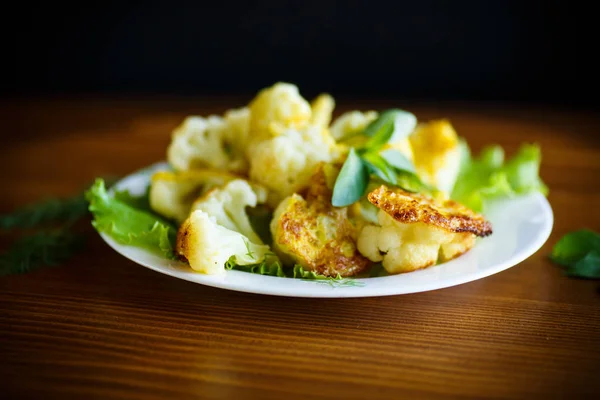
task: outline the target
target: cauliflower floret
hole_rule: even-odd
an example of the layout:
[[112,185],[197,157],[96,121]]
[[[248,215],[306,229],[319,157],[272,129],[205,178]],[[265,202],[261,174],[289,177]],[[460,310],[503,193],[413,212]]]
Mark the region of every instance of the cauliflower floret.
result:
[[246,211],[246,207],[256,207],[257,204],[265,202],[267,194],[266,189],[255,186],[254,190],[248,182],[242,179],[238,179],[229,182],[223,187],[212,189],[194,202],[191,211],[202,210],[211,217],[215,218],[218,224],[228,229],[239,233],[243,235],[255,244],[262,244],[262,240],[254,231],[252,227]]
[[149,195],[149,200],[151,208],[159,214],[169,219],[173,219],[179,223],[186,219],[190,212],[194,200],[201,195],[212,188],[220,186],[234,179],[238,179],[238,176],[222,171],[203,169],[176,172],[164,171],[157,172],[152,176]]
[[414,162],[418,176],[426,183],[436,188],[446,194],[450,195],[459,173],[461,161],[461,154],[458,136],[450,123],[446,120],[439,120],[419,125],[413,134],[409,137],[414,157]]
[[[289,129],[300,130],[307,126],[311,120],[311,106],[300,94],[296,85],[280,82],[272,86],[261,90],[258,94],[251,102],[249,106],[250,110],[250,130],[252,142],[258,142],[278,135]],[[247,150],[248,158],[254,152],[251,145]]]
[[203,167],[208,167],[238,172],[247,172],[248,165],[244,155],[248,137],[249,109],[235,109],[229,111],[224,118],[214,115],[205,118],[196,116],[187,117],[173,132],[171,141],[167,150],[167,158],[170,164],[177,170],[186,170]]
[[311,185],[306,194],[306,200],[297,194],[293,194],[282,201],[276,209],[270,227],[273,238],[273,247],[282,259],[290,263],[298,263],[306,269],[327,276],[353,276],[369,267],[370,262],[357,251],[356,242],[357,231],[347,216],[347,209],[333,207],[331,203],[332,188],[339,171],[331,165],[321,164],[311,181]]
[[311,103],[311,109],[312,113],[311,120],[311,125],[316,126],[323,128],[328,128],[331,121],[333,111],[335,107],[335,102],[332,96],[328,94],[321,94],[315,99]]
[[250,178],[268,188],[271,193],[268,203],[273,206],[277,205],[281,199],[299,191],[309,185],[311,176],[320,162],[332,162],[336,157],[336,143],[327,131],[315,126],[311,126],[302,132],[290,129],[275,137],[261,142],[256,146],[250,158]]
[[238,232],[226,228],[217,223],[216,219],[201,210],[195,210],[184,222],[178,230],[176,245],[176,253],[187,261],[192,269],[205,274],[221,274],[225,272],[225,264],[231,257],[235,257],[235,262],[240,265],[247,265],[259,263],[265,260],[269,253],[269,246],[252,243],[248,238]]
[[368,194],[369,201],[379,208],[377,225],[370,224],[363,227],[360,233],[357,244],[359,251],[370,260],[376,262],[382,261],[383,266],[389,274],[408,272],[434,265],[439,261],[444,262],[459,256],[472,248],[475,243],[476,236],[486,236],[492,233],[491,224],[480,215],[452,200],[435,200],[420,194],[406,192],[400,189],[389,189],[384,185]]

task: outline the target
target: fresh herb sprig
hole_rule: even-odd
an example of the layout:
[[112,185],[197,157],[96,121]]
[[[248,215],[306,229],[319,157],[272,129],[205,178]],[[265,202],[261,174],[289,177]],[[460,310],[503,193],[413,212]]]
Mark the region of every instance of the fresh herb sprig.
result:
[[388,149],[381,151],[387,143],[401,140],[409,136],[416,127],[417,120],[413,114],[402,110],[392,109],[381,113],[379,117],[368,125],[362,133],[367,139],[365,143],[357,148],[351,148],[335,182],[332,199],[332,204],[337,207],[349,206],[359,200],[364,195],[372,177],[388,184],[401,187],[406,190],[414,192],[426,188],[417,175],[413,163],[403,154],[399,151],[394,149]]
[[564,235],[554,246],[551,253],[550,258],[553,262],[562,267],[565,274],[572,277],[592,279],[600,279],[600,234],[588,229],[581,229]]
[[87,202],[83,194],[64,199],[53,198],[26,206],[11,213],[0,216],[0,230],[9,230],[19,228],[32,228],[52,223],[74,221],[78,220],[88,213]]
[[79,250],[83,247],[85,237],[64,229],[38,232],[32,235],[22,237],[12,244],[8,251],[0,256],[0,276],[26,273],[44,266],[53,266],[70,258]]

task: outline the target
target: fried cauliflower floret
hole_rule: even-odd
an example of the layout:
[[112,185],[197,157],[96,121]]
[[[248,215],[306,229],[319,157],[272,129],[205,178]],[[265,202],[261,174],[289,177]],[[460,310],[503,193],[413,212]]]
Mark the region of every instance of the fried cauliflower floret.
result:
[[196,210],[202,210],[211,217],[215,218],[216,222],[223,227],[241,234],[255,244],[262,244],[262,241],[252,228],[249,218],[246,212],[246,207],[255,207],[260,203],[265,203],[267,194],[265,189],[253,188],[246,180],[238,179],[229,182],[225,185],[221,187],[212,189],[194,202],[192,208],[192,212]]
[[234,109],[225,114],[224,118],[219,116],[212,115],[206,118],[195,116],[188,117],[178,126],[174,129],[171,142],[167,150],[167,158],[170,164],[177,170],[186,170],[206,167],[243,173],[247,171],[248,165],[245,155],[245,148],[248,139],[250,114],[248,109]]
[[280,200],[294,193],[298,193],[310,183],[310,179],[317,165],[321,162],[331,162],[336,156],[336,144],[327,131],[315,126],[311,126],[302,132],[290,129],[275,137],[261,142],[255,146],[254,151],[250,158],[250,179],[268,188],[271,193],[268,203],[274,206],[278,204]]
[[[271,138],[280,134],[289,129],[300,130],[304,128],[310,123],[312,114],[311,106],[300,94],[297,86],[289,83],[279,82],[272,86],[261,90],[251,102],[249,106],[250,112],[250,130],[253,142],[259,142]],[[248,149],[248,156],[253,152],[252,145]]]
[[398,188],[390,189],[383,185],[368,194],[369,201],[380,209],[378,213],[378,225],[365,225],[360,233],[357,245],[360,252],[372,261],[381,262],[388,273],[393,274],[408,272],[434,265],[439,261],[444,262],[459,256],[474,247],[476,236],[486,237],[492,233],[491,224],[480,215],[452,200],[436,200],[420,194],[406,192]]
[[270,252],[269,246],[265,245],[252,243],[249,239],[240,233],[229,229],[217,223],[216,218],[210,216],[202,210],[194,210],[180,227],[177,234],[176,249],[177,255],[187,261],[192,269],[205,274],[221,274],[225,272],[225,264],[231,257],[235,257],[235,262],[240,265],[248,265],[263,262]]
[[409,138],[413,153],[416,170],[419,177],[426,183],[449,195],[454,187],[460,169],[461,159],[461,154],[459,138],[451,124],[446,120],[437,120],[421,124]]
[[210,189],[223,185],[231,180],[238,179],[239,176],[226,172],[206,169],[193,170],[176,172],[164,171],[157,172],[152,176],[149,197],[150,206],[157,213],[167,218],[172,219],[180,223],[188,217],[194,200]]
[[370,262],[358,252],[355,242],[357,231],[348,218],[346,208],[336,208],[331,205],[332,188],[338,172],[333,166],[321,164],[312,180],[305,199],[298,194],[293,194],[282,201],[276,209],[270,227],[273,238],[273,247],[282,259],[290,263],[298,263],[308,270],[327,276],[353,276],[369,267]]

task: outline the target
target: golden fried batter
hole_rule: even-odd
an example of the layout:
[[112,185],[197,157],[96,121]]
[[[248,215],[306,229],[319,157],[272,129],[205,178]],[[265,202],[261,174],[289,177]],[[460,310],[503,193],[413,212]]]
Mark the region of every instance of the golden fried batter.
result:
[[275,212],[271,227],[275,249],[283,258],[301,265],[306,269],[327,276],[353,276],[369,267],[370,261],[359,253],[356,247],[357,230],[347,218],[347,208],[336,208],[331,205],[332,187],[337,173],[331,165],[321,164],[314,175],[306,195],[306,200],[296,193],[282,201]]
[[398,222],[405,223],[413,223],[420,222],[438,227],[455,233],[468,232],[484,238],[492,233],[492,225],[485,218],[459,203],[452,200],[438,201],[422,194],[407,192],[399,188],[391,189],[383,185],[368,194],[368,198],[371,203],[383,210]]

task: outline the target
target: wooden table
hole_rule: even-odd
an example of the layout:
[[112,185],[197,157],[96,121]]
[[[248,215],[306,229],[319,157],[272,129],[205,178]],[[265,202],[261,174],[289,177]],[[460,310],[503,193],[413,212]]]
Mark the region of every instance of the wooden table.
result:
[[[540,142],[543,152],[542,176],[551,189],[549,200],[556,215],[553,234],[541,250],[518,266],[482,280],[437,291],[389,297],[329,300],[271,297],[210,288],[162,275],[133,263],[113,252],[91,229],[86,250],[61,266],[0,278],[0,377],[2,398],[68,398],[105,399],[226,398],[301,399],[324,398],[362,399],[405,398],[589,398],[600,395],[600,301],[599,282],[569,279],[547,260],[547,253],[562,234],[584,227],[600,230],[600,119],[591,113],[519,106],[456,104],[418,104],[367,100],[341,103],[339,110],[357,107],[378,109],[393,105],[413,110],[421,120],[447,117],[477,151],[486,143],[500,143],[511,154],[522,141]],[[171,129],[190,113],[204,114],[243,104],[250,98],[176,99],[128,98],[93,98],[18,100],[2,104],[3,138],[0,154],[3,187],[0,209],[3,213],[45,195],[67,196],[76,192],[97,176],[121,176],[164,157]],[[3,233],[1,243],[5,248],[13,237]]]

